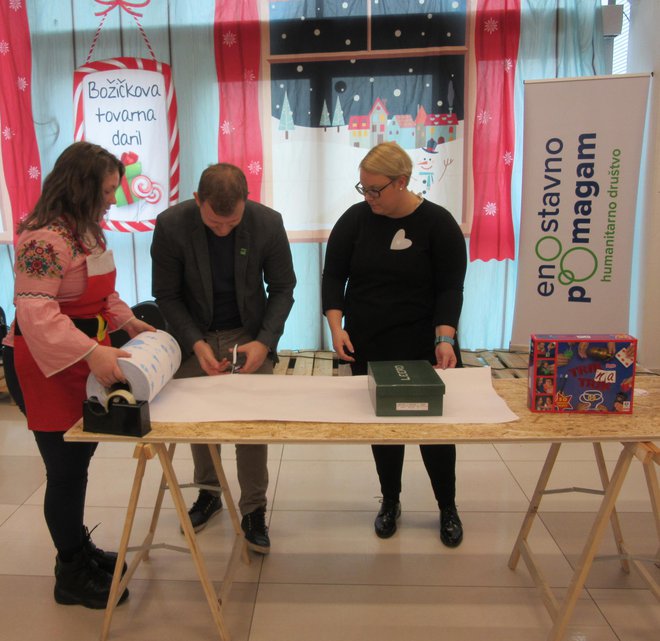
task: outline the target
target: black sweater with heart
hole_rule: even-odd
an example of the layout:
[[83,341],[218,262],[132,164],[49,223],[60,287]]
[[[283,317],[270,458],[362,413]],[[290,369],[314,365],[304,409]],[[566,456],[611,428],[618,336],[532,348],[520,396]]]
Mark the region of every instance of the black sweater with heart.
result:
[[423,359],[435,363],[434,337],[436,325],[447,325],[457,328],[463,300],[463,285],[467,263],[465,240],[458,224],[448,211],[437,204],[424,200],[414,212],[404,218],[391,218],[373,213],[368,204],[363,202],[350,207],[335,224],[328,241],[322,280],[322,310],[337,309],[344,311],[344,324],[355,350],[356,365],[352,368],[354,373],[366,373],[366,363],[370,360]]

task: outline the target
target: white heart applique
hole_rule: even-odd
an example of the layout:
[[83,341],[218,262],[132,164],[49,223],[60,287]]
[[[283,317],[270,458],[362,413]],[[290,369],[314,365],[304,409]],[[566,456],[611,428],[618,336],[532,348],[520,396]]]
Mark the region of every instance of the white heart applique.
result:
[[391,250],[403,250],[408,248],[412,246],[412,241],[405,237],[405,229],[399,229],[395,234],[392,240],[390,247]]

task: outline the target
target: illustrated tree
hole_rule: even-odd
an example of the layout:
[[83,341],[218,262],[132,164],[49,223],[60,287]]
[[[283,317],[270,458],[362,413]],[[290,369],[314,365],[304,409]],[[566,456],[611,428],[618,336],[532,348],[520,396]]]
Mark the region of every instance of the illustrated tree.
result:
[[288,132],[294,130],[295,128],[293,117],[293,113],[290,107],[288,99],[287,92],[285,92],[283,103],[280,116],[279,130],[285,132],[285,139],[288,139]]
[[322,112],[319,125],[324,127],[324,132],[327,132],[327,127],[332,125],[331,124],[329,113],[325,99],[324,99]]
[[337,99],[332,121],[332,126],[336,126],[339,133],[339,127],[345,125],[344,117],[340,102],[338,96]]

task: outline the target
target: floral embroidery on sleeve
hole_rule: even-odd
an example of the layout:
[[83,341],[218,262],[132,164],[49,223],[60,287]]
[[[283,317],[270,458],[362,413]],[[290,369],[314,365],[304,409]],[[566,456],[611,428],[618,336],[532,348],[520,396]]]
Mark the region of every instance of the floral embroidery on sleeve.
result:
[[70,228],[64,225],[58,220],[56,220],[49,224],[46,229],[55,232],[61,236],[71,251],[71,256],[73,260],[80,254],[84,253],[80,240],[76,237],[74,235]]
[[27,276],[39,279],[44,278],[62,278],[63,267],[59,259],[58,254],[52,244],[43,240],[30,240],[21,247],[16,259],[16,264],[17,270],[26,274]]

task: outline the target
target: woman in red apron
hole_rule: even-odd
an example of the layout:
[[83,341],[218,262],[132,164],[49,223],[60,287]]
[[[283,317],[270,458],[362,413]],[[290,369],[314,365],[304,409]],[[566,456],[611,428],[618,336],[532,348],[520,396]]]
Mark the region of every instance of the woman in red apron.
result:
[[103,552],[92,543],[83,519],[88,467],[97,444],[64,442],[63,435],[81,417],[87,378],[90,370],[105,387],[124,380],[116,358],[130,355],[125,351],[111,347],[107,332],[122,328],[132,337],[143,331],[154,331],[153,327],[137,319],[115,291],[115,270],[112,252],[107,249],[101,225],[102,217],[115,201],[115,192],[124,173],[124,167],[114,156],[99,146],[79,141],[65,150],[44,182],[42,194],[33,211],[19,226],[15,257],[15,292],[16,320],[13,328],[14,364],[23,395],[27,419],[46,467],[47,480],[44,507],[46,521],[57,552],[55,571],[55,600],[63,604],[79,604],[92,608],[105,608],[117,554]]

